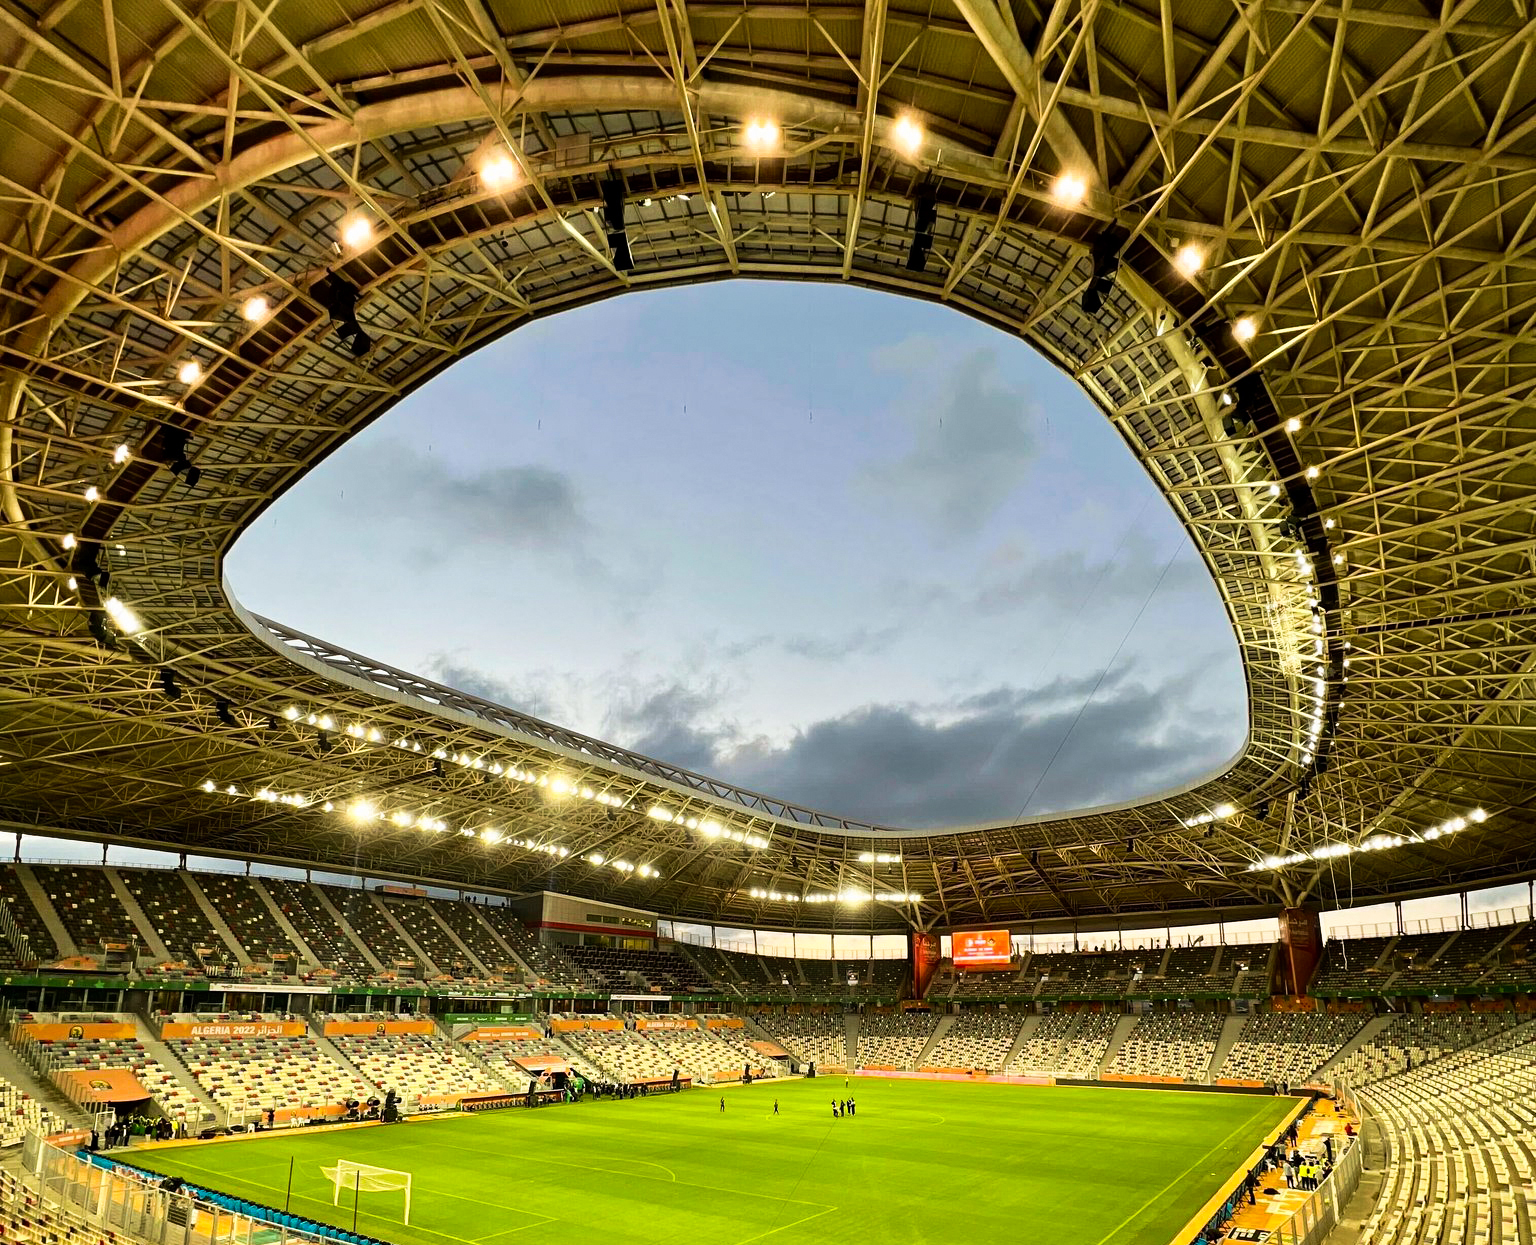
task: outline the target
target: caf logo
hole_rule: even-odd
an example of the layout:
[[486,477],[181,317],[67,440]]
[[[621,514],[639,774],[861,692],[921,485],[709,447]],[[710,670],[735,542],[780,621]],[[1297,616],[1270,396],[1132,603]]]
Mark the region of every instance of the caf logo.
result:
[[376,1036],[382,1036],[386,1035],[386,1028],[385,1024],[381,1022],[376,1025]]
[[83,1026],[77,1025],[69,1027],[68,1036],[71,1039],[83,1039],[84,1035]]
[[110,1083],[104,1079],[94,1079],[90,1081],[90,1089],[98,1091],[102,1091],[110,1088]]

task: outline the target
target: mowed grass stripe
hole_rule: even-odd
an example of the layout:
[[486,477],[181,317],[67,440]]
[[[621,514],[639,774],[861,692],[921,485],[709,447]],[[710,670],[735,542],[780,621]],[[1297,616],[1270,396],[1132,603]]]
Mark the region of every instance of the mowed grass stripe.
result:
[[[402,1245],[437,1245],[445,1238],[477,1243],[539,1227],[538,1240],[556,1245],[644,1238],[649,1242],[709,1240],[727,1245],[805,1245],[876,1240],[920,1245],[1010,1245],[1029,1232],[1048,1231],[1054,1245],[1165,1245],[1286,1113],[1292,1100],[1228,1095],[893,1080],[826,1078],[725,1091],[727,1110],[719,1112],[720,1091],[487,1114],[423,1124],[328,1133],[298,1133],[146,1153],[143,1165],[254,1200],[281,1203],[290,1157],[295,1160],[295,1212],[350,1227],[351,1205],[334,1208],[320,1167],[344,1158],[413,1172],[413,1225],[400,1225],[400,1194],[364,1194],[359,1229]],[[858,1116],[833,1120],[829,1100],[857,1097]]]

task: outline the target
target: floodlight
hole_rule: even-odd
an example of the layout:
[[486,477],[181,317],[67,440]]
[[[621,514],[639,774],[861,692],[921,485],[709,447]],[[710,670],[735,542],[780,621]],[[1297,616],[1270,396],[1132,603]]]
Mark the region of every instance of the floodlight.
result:
[[257,324],[267,318],[271,310],[269,301],[265,296],[257,294],[247,298],[242,305],[241,314],[246,321]]
[[1095,315],[1101,310],[1104,300],[1113,290],[1120,263],[1120,252],[1128,237],[1125,231],[1115,226],[1108,226],[1095,235],[1090,244],[1091,277],[1081,293],[1081,308],[1090,315]]
[[177,681],[174,670],[169,667],[162,667],[159,672],[159,681],[162,692],[169,699],[173,701],[180,698],[181,689]]
[[488,157],[482,164],[479,171],[482,182],[486,189],[496,192],[509,188],[519,180],[520,170],[512,158],[506,152],[498,152]]
[[177,379],[183,384],[189,386],[195,385],[202,377],[202,369],[199,363],[194,359],[189,359],[180,364],[177,371]]
[[776,147],[780,139],[780,131],[778,125],[771,119],[755,119],[748,122],[744,130],[744,136],[747,146],[758,151],[768,150]]
[[217,698],[215,702],[215,714],[218,721],[225,726],[234,727],[239,727],[240,723],[233,715],[231,702],[227,699]]
[[343,219],[340,230],[341,239],[345,246],[353,250],[362,250],[371,242],[373,235],[373,227],[368,218],[360,214],[356,214]]
[[1067,172],[1058,176],[1052,184],[1051,193],[1053,200],[1060,206],[1071,208],[1077,207],[1086,199],[1088,192],[1088,184],[1083,177],[1075,173]]
[[904,115],[897,119],[890,132],[892,140],[899,150],[910,158],[918,153],[924,140],[924,130],[920,123],[911,115]]
[[931,184],[925,182],[918,190],[914,198],[914,233],[906,264],[907,269],[914,272],[923,272],[934,240],[937,211],[935,192]]
[[1195,243],[1186,243],[1174,255],[1174,265],[1179,272],[1187,278],[1192,278],[1203,268],[1205,261],[1205,251]]
[[1251,341],[1257,336],[1258,328],[1256,321],[1252,317],[1244,316],[1235,321],[1232,325],[1232,335],[1240,343],[1246,343]]

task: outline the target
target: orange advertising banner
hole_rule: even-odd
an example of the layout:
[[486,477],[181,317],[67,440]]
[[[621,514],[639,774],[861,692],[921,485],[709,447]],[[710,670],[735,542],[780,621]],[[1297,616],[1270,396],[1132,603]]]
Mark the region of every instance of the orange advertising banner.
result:
[[622,1031],[624,1026],[622,1021],[615,1019],[590,1019],[584,1023],[587,1029],[595,1031]]
[[555,1017],[550,1020],[551,1030],[555,1032],[577,1032],[585,1030],[588,1022],[580,1019],[568,1019]]
[[169,1022],[162,1027],[161,1036],[165,1039],[203,1039],[244,1037],[305,1036],[306,1028],[302,1022],[233,1022],[199,1023]]
[[732,1016],[713,1016],[705,1018],[705,1024],[707,1029],[717,1029],[722,1028],[739,1029],[744,1027],[744,1022],[740,1017]]
[[430,1020],[398,1020],[377,1022],[359,1021],[328,1021],[324,1026],[323,1033],[325,1037],[342,1036],[380,1036],[402,1034],[432,1034],[435,1028]]
[[500,1026],[496,1027],[482,1027],[465,1034],[462,1040],[467,1041],[530,1041],[541,1040],[544,1036],[538,1029],[528,1026]]
[[134,1024],[125,1023],[95,1023],[75,1024],[53,1023],[29,1023],[22,1026],[24,1031],[29,1036],[40,1041],[81,1040],[94,1039],[133,1039],[136,1035]]
[[954,932],[952,936],[953,961],[956,968],[964,970],[999,969],[1010,967],[1012,960],[1011,938],[1008,930]]
[[96,1102],[131,1102],[146,1099],[151,1096],[130,1071],[122,1069],[85,1070],[79,1069],[65,1069],[56,1074],[62,1079],[67,1078],[69,1082],[83,1090],[86,1097]]
[[669,1016],[637,1016],[636,1021],[636,1029],[651,1031],[682,1030],[696,1030],[698,1026],[696,1020],[681,1017]]

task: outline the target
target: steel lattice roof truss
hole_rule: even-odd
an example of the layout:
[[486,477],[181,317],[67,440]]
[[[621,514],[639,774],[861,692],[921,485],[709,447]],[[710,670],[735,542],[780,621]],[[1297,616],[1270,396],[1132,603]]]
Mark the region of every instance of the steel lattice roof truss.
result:
[[[0,5],[0,724],[0,807],[10,827],[515,890],[553,885],[690,917],[817,927],[1262,914],[1346,882],[1358,898],[1490,882],[1531,872],[1532,736],[1536,314],[1536,22],[1521,3],[1301,0],[899,4],[490,2],[60,0],[42,10]],[[738,275],[846,281],[943,302],[1019,335],[1081,381],[1175,507],[1219,588],[1245,662],[1252,721],[1243,754],[1208,782],[1123,808],[941,833],[864,825],[715,782],[425,682],[243,613],[222,586],[220,558],[243,528],[315,463],[440,370],[531,319],[620,292]],[[1114,227],[1120,278],[1096,314],[1082,310],[1094,239]],[[622,177],[627,268],[604,215],[603,182]],[[907,267],[922,197],[937,209],[926,268]],[[901,896],[848,910],[807,901],[853,889]]]

